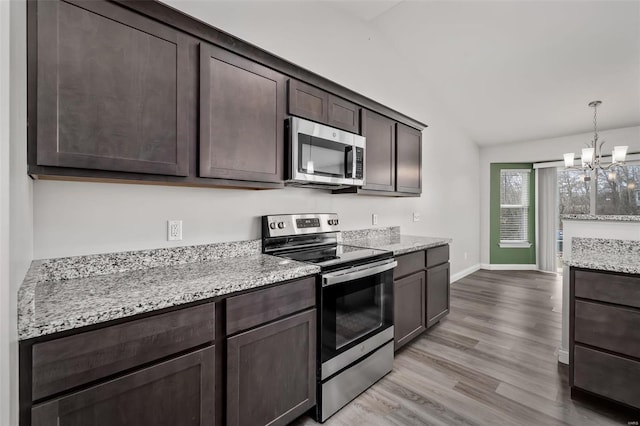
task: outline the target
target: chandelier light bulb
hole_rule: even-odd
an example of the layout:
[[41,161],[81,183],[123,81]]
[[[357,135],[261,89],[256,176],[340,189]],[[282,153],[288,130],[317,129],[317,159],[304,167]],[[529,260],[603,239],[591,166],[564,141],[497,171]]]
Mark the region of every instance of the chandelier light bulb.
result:
[[565,153],[564,156],[564,161],[565,167],[569,168],[574,166],[575,154],[573,153]]
[[636,187],[636,186],[635,182],[630,182],[627,184],[627,188],[630,190],[634,190]]
[[583,167],[587,167],[593,164],[593,160],[595,149],[591,147],[592,148],[583,148],[582,150],[582,154],[581,158],[582,164]]
[[612,157],[613,162],[623,162],[625,161],[628,148],[628,146],[614,146]]

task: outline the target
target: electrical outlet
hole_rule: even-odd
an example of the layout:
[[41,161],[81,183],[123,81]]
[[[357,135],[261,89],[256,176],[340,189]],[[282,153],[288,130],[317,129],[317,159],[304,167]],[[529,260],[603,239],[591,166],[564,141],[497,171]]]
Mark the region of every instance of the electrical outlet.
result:
[[182,240],[182,220],[167,220],[167,241],[173,241]]
[[372,214],[372,225],[377,225],[378,223],[378,214]]
[[413,212],[413,222],[419,222],[420,220],[420,213],[418,212]]

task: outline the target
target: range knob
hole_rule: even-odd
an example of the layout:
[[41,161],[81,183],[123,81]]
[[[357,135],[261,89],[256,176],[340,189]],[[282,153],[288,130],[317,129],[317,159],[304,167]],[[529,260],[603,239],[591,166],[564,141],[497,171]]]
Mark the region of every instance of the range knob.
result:
[[333,222],[334,225],[339,225],[339,220],[337,219],[336,218]]
[[328,219],[328,225],[334,225],[334,220],[332,219]]
[[276,226],[276,222],[272,222],[269,224],[269,228],[273,230],[275,230],[277,225]]
[[280,229],[284,229],[286,226],[287,225],[283,222],[278,222],[277,227]]

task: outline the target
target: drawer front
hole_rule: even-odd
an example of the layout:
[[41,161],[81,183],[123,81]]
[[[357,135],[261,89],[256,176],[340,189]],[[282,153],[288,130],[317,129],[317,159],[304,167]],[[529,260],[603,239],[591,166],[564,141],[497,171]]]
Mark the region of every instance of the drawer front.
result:
[[633,407],[640,408],[640,362],[639,362],[575,345],[573,362],[574,374],[573,386],[598,394]]
[[425,268],[425,255],[423,250],[417,252],[406,254],[396,257],[398,264],[394,270],[394,279],[395,279],[417,272]]
[[207,303],[202,305],[175,311],[58,339],[33,345],[33,381],[32,396],[35,400],[97,380],[101,379],[125,370],[210,342],[214,341],[214,303]]
[[636,310],[576,300],[575,305],[575,341],[631,356],[640,358],[640,311]]
[[228,298],[226,306],[227,312],[227,319],[226,330],[228,335],[236,333],[276,319],[311,307],[315,307],[316,299],[315,285],[316,281],[315,277],[307,277],[307,278],[290,283],[233,297]]
[[577,270],[574,272],[575,292],[576,297],[608,302],[613,303],[640,308],[640,276],[627,276],[587,271]]
[[437,246],[439,247],[429,248],[426,252],[426,267],[428,268],[439,265],[445,263],[449,261],[449,245]]

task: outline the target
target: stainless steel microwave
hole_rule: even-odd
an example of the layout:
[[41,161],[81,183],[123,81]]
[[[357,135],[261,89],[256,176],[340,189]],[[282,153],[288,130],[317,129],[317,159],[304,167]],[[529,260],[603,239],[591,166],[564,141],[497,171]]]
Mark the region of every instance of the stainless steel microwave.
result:
[[296,117],[291,117],[286,120],[288,143],[288,169],[287,184],[303,186],[327,186],[331,187],[352,186],[362,186],[365,178],[364,158],[366,139],[362,136]]

